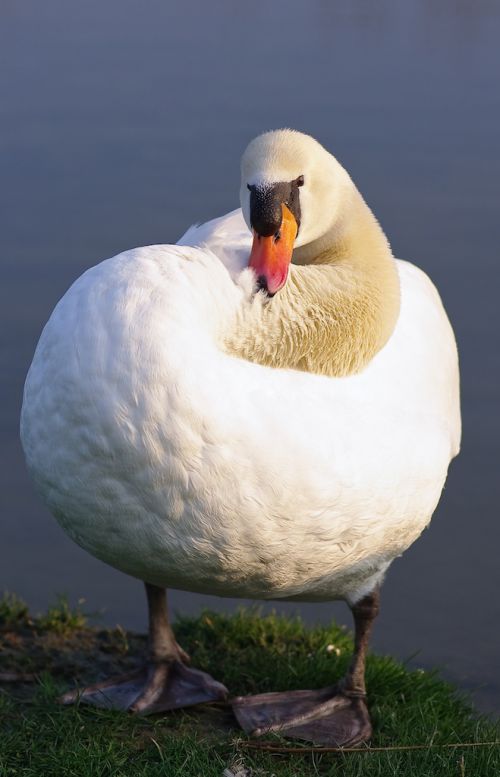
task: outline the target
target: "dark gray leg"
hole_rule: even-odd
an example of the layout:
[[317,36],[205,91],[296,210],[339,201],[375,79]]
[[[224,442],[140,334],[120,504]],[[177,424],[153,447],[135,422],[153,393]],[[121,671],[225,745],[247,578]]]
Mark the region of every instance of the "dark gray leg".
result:
[[169,622],[167,603],[167,591],[151,584],[145,583],[146,594],[148,603],[149,639],[149,647],[150,657],[152,661],[176,658],[185,663],[189,663],[189,657],[176,642],[174,634]]
[[353,615],[355,628],[355,641],[353,657],[348,671],[343,682],[343,690],[348,693],[366,695],[365,678],[365,668],[368,646],[374,621],[379,612],[380,600],[379,589],[366,596],[350,608]]
[[373,622],[379,610],[379,594],[377,589],[351,607],[355,626],[355,643],[353,657],[346,675],[337,685],[316,691],[298,691],[262,694],[256,696],[235,698],[232,703],[235,715],[245,732],[256,736],[272,732],[280,733],[284,736],[298,738],[329,746],[352,746],[370,739],[372,729],[366,702],[365,677],[365,666],[368,644]]
[[148,714],[227,698],[227,689],[204,672],[186,667],[190,659],[177,643],[168,618],[166,594],[165,590],[156,586],[145,583],[149,612],[149,652],[148,659],[143,669],[101,682],[83,689],[77,689],[64,694],[59,701],[67,705],[78,701],[102,707],[128,710],[135,713]]

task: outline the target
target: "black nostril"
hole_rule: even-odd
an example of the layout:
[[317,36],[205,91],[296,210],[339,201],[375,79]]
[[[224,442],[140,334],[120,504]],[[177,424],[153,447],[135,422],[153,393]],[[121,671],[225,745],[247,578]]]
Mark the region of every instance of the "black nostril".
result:
[[274,238],[274,242],[277,243],[281,238],[281,233],[279,229],[274,235],[273,238]]

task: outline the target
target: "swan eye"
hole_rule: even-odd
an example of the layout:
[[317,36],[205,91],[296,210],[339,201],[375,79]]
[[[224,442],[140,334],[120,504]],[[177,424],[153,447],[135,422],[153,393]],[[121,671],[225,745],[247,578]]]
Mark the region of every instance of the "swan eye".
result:
[[304,175],[300,175],[295,181],[294,183],[298,186],[296,187],[302,187],[304,184]]
[[247,189],[251,192],[256,189],[255,185],[253,185],[247,184]]

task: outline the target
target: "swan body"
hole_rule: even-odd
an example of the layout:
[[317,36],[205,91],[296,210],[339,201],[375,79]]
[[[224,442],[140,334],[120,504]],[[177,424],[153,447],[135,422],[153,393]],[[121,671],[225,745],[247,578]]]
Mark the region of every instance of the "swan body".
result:
[[345,170],[317,141],[300,133],[283,130],[264,134],[250,143],[242,158],[241,210],[191,230],[174,246],[151,246],[127,251],[88,270],[60,300],[42,334],[26,381],[21,421],[21,436],[28,468],[44,500],[71,537],[96,557],[145,582],[149,611],[149,659],[139,671],[65,693],[63,703],[79,701],[147,713],[227,698],[227,689],[205,673],[190,667],[169,623],[164,587],[236,597],[308,600],[346,599],[355,619],[355,648],[348,671],[338,685],[316,690],[233,698],[233,711],[244,731],[258,735],[270,731],[334,746],[351,746],[370,739],[372,728],[366,700],[365,661],[371,627],[378,611],[379,587],[390,563],[420,535],[435,509],[460,438],[458,362],[453,333],[435,287],[422,271],[393,257],[385,235]]
[[458,452],[460,431],[457,360],[453,334],[436,290],[426,275],[408,262],[397,261],[401,301],[396,326],[385,344],[362,371],[341,378],[261,365],[236,356],[226,344],[242,318],[251,321],[265,302],[255,296],[252,271],[246,268],[251,240],[240,210],[188,232],[177,246],[153,246],[127,251],[92,268],[76,281],[58,304],[44,330],[26,382],[21,433],[28,466],[38,488],[61,525],[78,544],[112,566],[155,585],[235,597],[317,600],[340,598],[352,603],[373,589],[393,559],[404,551],[424,530],[439,499],[451,458]]

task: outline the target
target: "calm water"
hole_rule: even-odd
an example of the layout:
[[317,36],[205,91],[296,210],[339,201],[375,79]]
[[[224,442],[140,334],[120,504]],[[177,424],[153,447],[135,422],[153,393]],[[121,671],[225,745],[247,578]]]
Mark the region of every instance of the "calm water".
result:
[[[496,2],[402,0],[398,2],[260,1],[242,4],[230,0],[138,3],[130,1],[4,0],[0,14],[1,252],[1,484],[0,587],[19,592],[36,611],[60,593],[86,598],[88,610],[105,609],[104,621],[143,629],[146,616],[141,585],[91,558],[69,541],[35,496],[24,469],[17,433],[22,386],[39,333],[57,300],[81,271],[102,259],[135,245],[174,241],[191,222],[226,212],[237,204],[239,155],[250,138],[264,129],[288,125],[314,134],[343,161],[382,223],[398,256],[410,259],[430,273],[440,289],[458,336],[463,372],[464,449],[450,472],[448,484],[430,530],[391,569],[383,593],[383,607],[374,638],[375,649],[406,657],[423,666],[438,665],[464,688],[473,688],[481,708],[500,710],[499,494],[499,303],[500,57],[500,5]],[[349,624],[349,614],[341,605],[279,606],[314,621],[335,616]],[[234,602],[174,592],[171,598],[176,611],[197,612],[201,606],[234,607]]]

